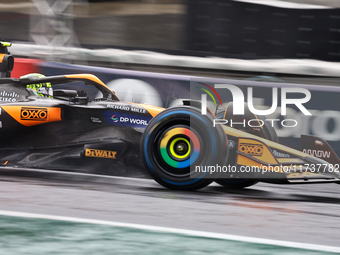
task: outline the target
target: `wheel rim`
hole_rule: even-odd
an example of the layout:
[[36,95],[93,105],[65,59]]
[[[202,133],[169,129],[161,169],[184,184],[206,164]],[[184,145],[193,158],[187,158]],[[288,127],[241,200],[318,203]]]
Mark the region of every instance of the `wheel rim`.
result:
[[199,139],[195,133],[188,128],[184,127],[177,127],[166,131],[161,138],[159,147],[161,156],[163,161],[168,165],[174,168],[187,168],[196,161],[199,155],[201,148]]
[[190,154],[191,149],[190,142],[187,138],[182,137],[178,137],[174,139],[173,139],[170,145],[170,155],[171,157],[179,160],[183,160],[187,158]]

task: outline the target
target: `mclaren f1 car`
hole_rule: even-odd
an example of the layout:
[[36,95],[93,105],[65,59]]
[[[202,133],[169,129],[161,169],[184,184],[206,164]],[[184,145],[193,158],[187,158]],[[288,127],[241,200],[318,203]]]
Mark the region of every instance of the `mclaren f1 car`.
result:
[[[2,52],[2,77],[0,81],[0,168],[14,168],[45,169],[99,173],[113,175],[128,175],[129,171],[147,173],[160,184],[168,188],[190,190],[202,188],[215,181],[226,187],[239,188],[252,185],[259,181],[278,183],[293,183],[340,182],[339,166],[340,161],[334,152],[324,140],[310,136],[302,136],[301,148],[307,151],[318,150],[329,151],[330,155],[316,157],[285,146],[279,143],[274,129],[266,124],[260,128],[237,129],[224,125],[214,125],[215,119],[228,117],[231,113],[232,103],[225,109],[215,114],[209,111],[207,115],[202,115],[199,101],[183,100],[183,105],[166,109],[145,104],[122,102],[116,94],[94,75],[88,74],[61,75],[48,77],[29,75],[19,79],[10,78],[10,72],[13,67],[9,52]],[[243,118],[261,118],[247,113]],[[93,97],[99,91],[100,97]]]

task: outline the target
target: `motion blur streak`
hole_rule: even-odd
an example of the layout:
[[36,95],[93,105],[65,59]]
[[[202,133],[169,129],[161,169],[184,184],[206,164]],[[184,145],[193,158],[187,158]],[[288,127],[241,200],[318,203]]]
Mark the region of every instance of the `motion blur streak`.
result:
[[[0,215],[18,217],[31,218],[26,220],[8,217],[0,217],[1,226],[11,225],[11,229],[4,232],[9,232],[20,233],[17,229],[21,229],[27,233],[23,235],[17,234],[16,242],[29,242],[34,247],[37,241],[39,251],[43,250],[48,251],[48,244],[52,244],[54,249],[61,251],[59,246],[63,247],[63,243],[73,246],[71,241],[64,242],[61,237],[65,238],[71,237],[73,241],[82,242],[82,244],[76,246],[78,253],[82,248],[88,252],[87,244],[83,247],[83,242],[88,244],[90,238],[90,243],[96,241],[96,245],[100,248],[101,242],[105,248],[110,251],[110,247],[116,249],[120,246],[126,246],[123,244],[129,243],[130,249],[138,249],[140,245],[148,245],[150,246],[146,254],[156,254],[164,245],[168,246],[169,243],[175,244],[175,250],[188,251],[194,250],[202,254],[207,251],[206,245],[210,246],[209,251],[221,253],[226,249],[232,253],[245,252],[242,242],[253,243],[246,245],[246,250],[251,251],[258,250],[263,254],[287,254],[287,251],[296,254],[319,254],[311,251],[322,251],[324,254],[336,252],[340,252],[340,248],[328,246],[279,241],[266,239],[247,237],[198,231],[133,224],[109,221],[85,219],[38,214],[25,213],[5,211],[0,211]],[[51,234],[47,235],[46,230],[39,232],[44,236],[42,240],[36,237],[40,227],[44,229],[48,226]],[[113,228],[97,226],[87,226],[84,224],[93,224],[111,226],[119,228]],[[30,238],[27,232],[33,232],[35,237]],[[0,236],[5,234],[5,238],[8,233],[1,232]],[[6,241],[3,237],[0,243]],[[300,249],[306,249],[310,251],[298,250]],[[262,249],[265,244],[266,250]],[[208,240],[212,238],[217,240]],[[188,250],[187,247],[193,247]],[[46,245],[39,245],[42,243]]]

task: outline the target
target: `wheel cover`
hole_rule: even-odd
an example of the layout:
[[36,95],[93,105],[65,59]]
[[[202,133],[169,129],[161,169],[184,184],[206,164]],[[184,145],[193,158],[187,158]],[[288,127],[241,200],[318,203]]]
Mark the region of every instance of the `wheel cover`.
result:
[[174,139],[173,139],[170,145],[170,152],[172,157],[174,157],[179,160],[187,158],[190,154],[191,147],[190,145],[190,141],[187,140],[189,139],[182,137],[178,137]]
[[188,128],[182,127],[177,127],[166,132],[161,139],[160,146],[160,151],[162,158],[165,162],[167,164],[175,168],[184,168],[188,167],[196,161],[199,155],[201,148],[199,140],[195,133]]

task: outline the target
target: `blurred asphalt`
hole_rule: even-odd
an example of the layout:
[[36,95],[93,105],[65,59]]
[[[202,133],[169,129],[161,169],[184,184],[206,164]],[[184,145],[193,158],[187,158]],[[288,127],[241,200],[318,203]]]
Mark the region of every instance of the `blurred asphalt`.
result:
[[163,188],[152,180],[144,179],[111,178],[88,176],[89,177],[61,174],[44,175],[44,178],[29,178],[23,173],[18,175],[14,172],[10,175],[0,175],[0,210],[45,214],[132,223],[231,234],[246,236],[333,246],[339,247],[340,211],[340,184],[288,185],[274,185],[261,183],[244,190],[227,190],[217,185],[212,185],[197,192],[174,191]]

